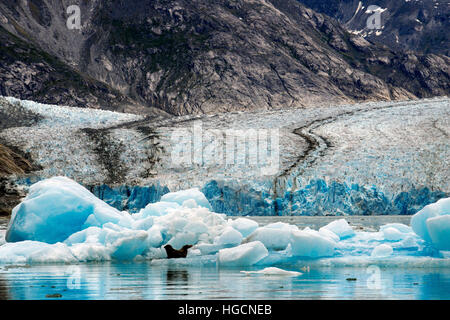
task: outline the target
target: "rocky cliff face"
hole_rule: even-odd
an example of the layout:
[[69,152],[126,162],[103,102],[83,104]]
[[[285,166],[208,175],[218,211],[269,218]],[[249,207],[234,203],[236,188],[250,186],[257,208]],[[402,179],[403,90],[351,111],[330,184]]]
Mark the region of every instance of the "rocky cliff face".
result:
[[[348,29],[363,36],[368,40],[384,44],[391,48],[416,51],[423,53],[432,53],[450,55],[450,37],[448,31],[450,27],[450,5],[448,1],[430,0],[418,0],[412,1],[402,0],[297,0],[318,12],[323,13],[335,18],[345,25]],[[381,23],[382,28],[374,31],[367,27],[367,20],[371,14],[367,12],[370,5],[375,5],[382,8]]]
[[445,56],[402,54],[368,42],[360,36],[350,34],[335,20],[306,8],[294,0],[193,0],[77,1],[81,11],[81,30],[67,28],[67,7],[73,3],[57,0],[4,0],[0,5],[0,35],[7,45],[0,52],[0,93],[44,102],[142,112],[157,109],[176,115],[287,107],[299,107],[371,100],[385,100],[446,95],[449,91],[449,58]]

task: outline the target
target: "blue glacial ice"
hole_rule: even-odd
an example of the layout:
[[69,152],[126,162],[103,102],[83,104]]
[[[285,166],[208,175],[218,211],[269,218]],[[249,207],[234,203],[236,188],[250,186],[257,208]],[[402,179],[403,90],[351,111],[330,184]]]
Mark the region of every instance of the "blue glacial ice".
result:
[[306,261],[328,265],[369,264],[374,262],[398,265],[410,264],[415,265],[450,266],[450,198],[440,200],[425,207],[412,217],[411,226],[395,223],[384,225],[376,232],[356,231],[343,219],[336,220],[318,230],[302,229],[290,224],[278,222],[263,226],[248,218],[228,219],[226,215],[213,212],[204,194],[196,188],[162,195],[160,202],[153,203],[133,214],[118,210],[99,199],[92,193],[74,181],[64,177],[54,177],[34,184],[30,187],[28,195],[14,210],[6,234],[6,243],[0,246],[0,264],[47,263],[71,263],[112,260],[152,260],[152,263],[168,261],[163,246],[170,243],[175,249],[187,244],[193,245],[186,259],[170,260],[171,262],[198,265],[214,263],[221,267],[237,267],[257,265],[269,267],[278,264]]
[[444,250],[450,250],[450,198],[446,198],[438,201],[425,207],[412,217],[411,222],[412,230],[426,241],[434,245],[437,249]]

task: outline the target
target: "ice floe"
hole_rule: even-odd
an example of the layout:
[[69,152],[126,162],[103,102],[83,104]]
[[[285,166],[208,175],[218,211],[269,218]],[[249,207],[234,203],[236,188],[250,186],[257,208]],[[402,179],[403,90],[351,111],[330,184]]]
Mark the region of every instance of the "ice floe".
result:
[[[168,261],[164,246],[169,243],[177,250],[188,244],[192,245],[185,259],[170,259],[170,263],[192,265],[215,264],[221,267],[245,267],[252,266],[273,267],[277,265],[302,263],[328,265],[366,265],[372,263],[383,265],[393,265],[440,266],[450,266],[449,244],[450,238],[450,198],[441,200],[424,208],[411,218],[412,227],[398,223],[385,224],[377,232],[354,231],[345,219],[338,219],[317,230],[308,228],[300,229],[295,225],[279,222],[261,226],[248,218],[228,219],[226,215],[213,212],[203,194],[197,189],[168,193],[161,202],[151,204],[137,213],[133,214],[115,209],[97,198],[81,185],[66,177],[54,177],[32,185],[26,198],[14,209],[6,234],[6,243],[0,245],[0,264],[67,263],[113,260],[151,260],[153,264]],[[263,274],[277,273],[275,269],[264,269]]]

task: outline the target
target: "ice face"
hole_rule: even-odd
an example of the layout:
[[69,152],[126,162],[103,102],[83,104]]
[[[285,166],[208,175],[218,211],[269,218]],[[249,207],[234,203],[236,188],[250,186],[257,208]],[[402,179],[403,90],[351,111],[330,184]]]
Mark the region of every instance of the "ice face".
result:
[[[175,263],[201,265],[205,263],[216,263],[221,267],[249,266],[256,265],[269,267],[281,263],[294,263],[305,259],[312,263],[322,263],[326,265],[369,264],[375,259],[380,263],[423,265],[450,266],[449,243],[450,220],[448,198],[422,209],[412,219],[413,227],[393,222],[383,226],[376,232],[359,231],[355,233],[346,220],[340,219],[332,222],[318,231],[307,228],[301,230],[292,224],[277,222],[259,228],[257,223],[246,218],[226,219],[225,215],[212,212],[198,190],[181,191],[134,214],[118,211],[97,198],[85,188],[68,178],[56,177],[33,184],[25,200],[15,208],[7,232],[6,243],[0,246],[0,264],[45,263],[72,263],[90,261],[146,259],[158,260],[167,258],[163,245],[171,244],[176,250],[190,244],[186,259],[176,259]],[[428,240],[420,238],[428,236]]]

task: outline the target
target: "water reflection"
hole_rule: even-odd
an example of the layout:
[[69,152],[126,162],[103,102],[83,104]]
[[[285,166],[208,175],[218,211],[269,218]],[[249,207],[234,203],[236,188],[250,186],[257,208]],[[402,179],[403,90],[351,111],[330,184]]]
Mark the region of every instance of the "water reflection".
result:
[[[78,265],[80,278],[77,286],[70,286],[71,281],[70,276],[78,273],[67,273],[69,266],[62,265],[50,266],[35,266],[24,268],[0,269],[0,299],[151,299],[332,299],[450,299],[450,270],[445,269],[423,270],[418,268],[412,269],[390,268],[381,269],[379,287],[369,284],[370,276],[365,268],[315,268],[296,277],[249,275],[240,272],[241,269],[220,269],[202,266],[190,267],[173,264],[129,263],[94,263]],[[61,296],[55,298],[54,293]]]
[[169,267],[166,273],[167,285],[170,286],[187,286],[188,284],[189,278],[189,274],[187,270],[179,269],[181,270],[174,269],[173,267]]
[[11,298],[9,294],[9,292],[8,287],[9,287],[8,283],[1,274],[0,277],[0,300],[10,300]]

